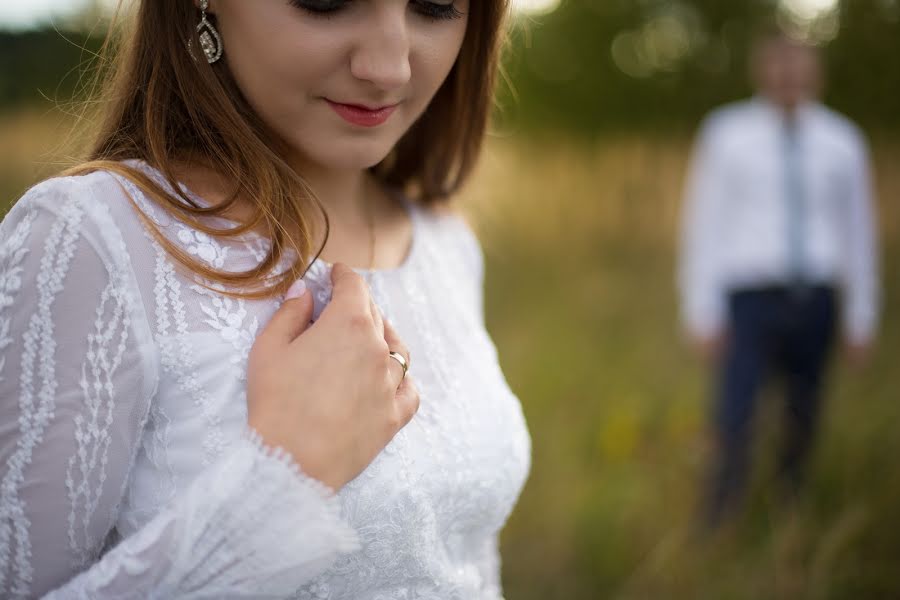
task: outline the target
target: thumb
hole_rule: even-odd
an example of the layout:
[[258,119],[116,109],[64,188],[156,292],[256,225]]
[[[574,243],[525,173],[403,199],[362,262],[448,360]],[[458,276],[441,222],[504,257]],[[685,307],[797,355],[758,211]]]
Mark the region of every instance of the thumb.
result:
[[313,313],[313,302],[312,295],[308,292],[304,279],[298,279],[289,289],[285,296],[285,300],[279,309],[274,314],[269,322],[257,338],[257,343],[272,344],[280,346],[288,344],[306,330]]

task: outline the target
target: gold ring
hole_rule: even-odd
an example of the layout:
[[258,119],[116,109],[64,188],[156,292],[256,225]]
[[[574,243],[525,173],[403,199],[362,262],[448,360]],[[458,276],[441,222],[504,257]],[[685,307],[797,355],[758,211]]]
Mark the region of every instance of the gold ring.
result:
[[403,371],[401,381],[405,378],[408,368],[408,364],[405,358],[399,353],[394,351],[390,351],[389,356],[397,361],[401,366]]

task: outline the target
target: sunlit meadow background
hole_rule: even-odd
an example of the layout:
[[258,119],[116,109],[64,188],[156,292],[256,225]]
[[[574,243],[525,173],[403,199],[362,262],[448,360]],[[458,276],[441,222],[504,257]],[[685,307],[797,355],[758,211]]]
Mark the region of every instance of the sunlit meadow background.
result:
[[[791,511],[771,501],[768,485],[781,408],[776,390],[767,391],[760,416],[756,467],[745,517],[713,539],[692,536],[699,486],[710,450],[706,436],[709,373],[688,351],[678,327],[674,272],[682,183],[696,119],[714,98],[688,103],[666,127],[658,127],[656,118],[638,119],[598,83],[598,105],[613,115],[605,118],[582,108],[584,127],[535,117],[553,114],[552,106],[529,104],[529,99],[554,96],[552,86],[541,92],[540,68],[528,70],[528,55],[540,46],[541,26],[553,33],[553,16],[535,17],[512,51],[510,75],[518,94],[503,93],[504,114],[492,132],[476,175],[458,199],[480,234],[487,261],[486,280],[487,321],[509,383],[522,402],[533,440],[533,473],[502,537],[504,584],[508,600],[621,598],[625,599],[900,598],[900,373],[896,356],[900,351],[900,246],[896,198],[900,195],[900,135],[856,96],[838,94],[849,108],[856,106],[872,143],[879,207],[884,283],[884,318],[877,350],[866,368],[850,371],[836,352],[819,443],[807,492]],[[0,114],[0,213],[32,183],[67,163],[58,143],[68,135],[72,119],[48,100],[13,103]],[[731,68],[706,74],[724,100],[741,96],[740,83],[722,84]],[[640,67],[640,53],[615,60],[621,71]],[[658,93],[680,98],[691,93],[665,83]],[[684,7],[691,3],[657,2],[658,7]],[[629,127],[612,126],[633,119]]]

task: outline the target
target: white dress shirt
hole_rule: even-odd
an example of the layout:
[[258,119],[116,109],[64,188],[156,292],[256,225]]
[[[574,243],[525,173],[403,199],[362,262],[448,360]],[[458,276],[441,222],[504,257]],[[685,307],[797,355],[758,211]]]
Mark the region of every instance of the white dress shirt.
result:
[[[707,117],[698,136],[687,181],[679,274],[683,318],[689,333],[702,338],[722,331],[727,325],[726,297],[731,290],[790,283],[794,257],[791,251],[788,192],[785,169],[784,112],[760,96],[720,108]],[[879,289],[872,193],[866,143],[859,129],[843,116],[821,104],[812,101],[798,108],[795,119],[801,186],[803,193],[802,277],[807,283],[838,285],[842,292],[844,333],[851,342],[862,343],[872,340],[877,322]]]
[[[420,392],[420,410],[359,476],[336,493],[311,477],[285,451],[271,451],[247,425],[246,370],[250,348],[280,304],[280,299],[233,299],[180,268],[147,229],[125,192],[170,241],[211,267],[241,272],[259,263],[271,242],[254,232],[232,239],[214,238],[173,218],[124,178],[100,170],[85,176],[50,179],[29,190],[0,224],[0,598],[108,599],[241,598],[500,600],[501,592],[497,537],[522,488],[530,465],[530,440],[519,402],[502,375],[495,347],[484,327],[482,307],[483,258],[478,240],[462,219],[407,203],[413,223],[413,246],[402,266],[366,272],[375,302],[405,340],[413,357],[409,372]],[[304,277],[319,312],[331,300],[330,266],[317,258]],[[162,184],[160,173],[137,161],[134,165]],[[210,224],[222,228],[225,219],[210,218]]]

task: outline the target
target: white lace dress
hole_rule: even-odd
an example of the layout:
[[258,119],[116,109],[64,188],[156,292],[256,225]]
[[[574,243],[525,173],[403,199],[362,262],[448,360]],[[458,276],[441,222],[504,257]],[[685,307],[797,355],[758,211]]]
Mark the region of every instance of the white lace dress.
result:
[[[33,187],[0,223],[0,595],[4,598],[238,598],[495,600],[501,597],[497,537],[524,484],[530,464],[530,441],[519,403],[505,381],[482,319],[482,251],[470,228],[458,216],[437,215],[406,201],[414,226],[413,247],[400,268],[367,272],[374,299],[405,340],[413,356],[410,372],[421,392],[420,411],[363,473],[336,494],[308,475],[282,451],[268,450],[246,425],[246,360],[255,338],[278,307],[279,301],[237,301],[197,285],[155,242],[124,194],[129,193],[170,239],[215,268],[246,269],[263,257],[268,240],[251,233],[238,240],[217,241],[170,218],[128,182],[106,171],[84,176],[52,179]],[[330,297],[329,264],[317,260],[305,276],[319,313]],[[160,174],[143,163],[133,163],[160,180]]]

